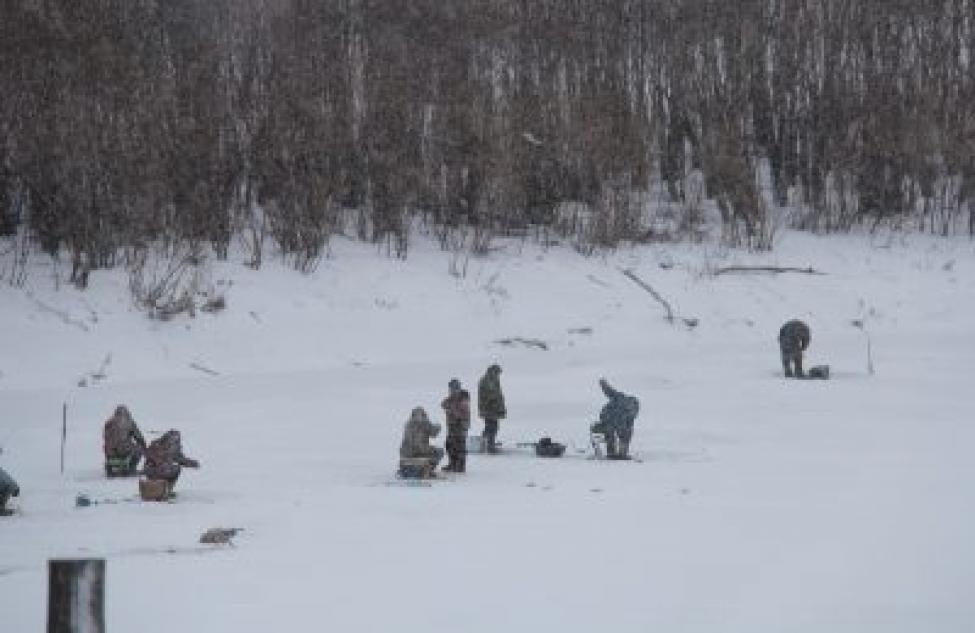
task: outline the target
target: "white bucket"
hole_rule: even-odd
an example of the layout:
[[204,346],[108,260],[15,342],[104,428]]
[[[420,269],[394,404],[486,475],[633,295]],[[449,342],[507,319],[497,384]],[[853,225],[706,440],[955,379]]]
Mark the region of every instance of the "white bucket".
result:
[[469,435],[467,438],[467,443],[466,448],[468,453],[484,453],[486,450],[486,443],[484,437],[477,435]]

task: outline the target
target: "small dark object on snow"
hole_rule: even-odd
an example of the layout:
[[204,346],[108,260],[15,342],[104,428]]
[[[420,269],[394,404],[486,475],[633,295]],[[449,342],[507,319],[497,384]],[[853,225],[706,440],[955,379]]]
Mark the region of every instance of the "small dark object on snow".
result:
[[564,453],[566,448],[564,444],[553,442],[550,437],[542,437],[535,445],[535,451],[537,456],[542,457],[561,457]]
[[830,373],[830,369],[828,365],[818,365],[810,368],[807,373],[808,378],[813,379],[829,379]]
[[207,544],[232,544],[231,539],[244,529],[242,528],[210,528],[201,535],[199,542]]
[[92,501],[87,495],[83,494],[78,494],[76,497],[76,501],[75,503],[76,507],[88,507],[92,505]]

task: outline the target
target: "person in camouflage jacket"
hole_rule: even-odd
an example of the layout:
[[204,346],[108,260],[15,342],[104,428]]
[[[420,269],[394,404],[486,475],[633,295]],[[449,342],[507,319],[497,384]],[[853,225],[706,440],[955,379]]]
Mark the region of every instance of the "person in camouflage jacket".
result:
[[0,516],[5,516],[11,514],[11,511],[6,508],[7,503],[11,497],[18,497],[20,492],[18,484],[7,472],[0,468]]
[[496,364],[491,364],[478,383],[478,414],[484,421],[484,429],[482,433],[489,453],[498,453],[496,440],[499,428],[499,420],[506,418],[506,407],[500,381],[501,367]]
[[169,430],[150,444],[147,449],[145,455],[144,476],[149,479],[158,479],[167,481],[171,486],[175,484],[180,475],[182,467],[199,468],[199,462],[184,455],[182,451],[180,432],[173,430]]
[[440,425],[431,422],[425,410],[421,407],[415,407],[412,411],[409,419],[405,425],[400,450],[400,457],[408,459],[413,458],[428,458],[432,469],[436,469],[444,454],[444,450],[438,447],[430,445],[430,440],[438,435],[441,429]]
[[807,348],[811,339],[810,329],[807,324],[799,320],[790,320],[781,327],[778,338],[780,349],[782,366],[786,377],[792,377],[801,378],[805,377],[802,366],[803,353]]
[[462,388],[459,380],[455,378],[448,382],[449,394],[442,402],[440,406],[445,410],[448,433],[445,444],[448,457],[448,464],[442,470],[464,473],[466,469],[466,449],[467,437],[470,425],[470,397],[468,392]]
[[607,458],[625,459],[629,457],[628,451],[633,432],[634,423],[639,411],[639,402],[637,398],[623,393],[613,388],[605,379],[601,377],[599,384],[608,401],[601,410],[599,421],[591,426],[591,432],[602,433],[605,437],[607,448]]
[[127,473],[131,474],[135,472],[139,462],[146,448],[146,443],[144,438],[126,406],[119,405],[112,416],[105,423],[103,431],[103,450],[106,461],[110,459],[123,459],[128,461]]

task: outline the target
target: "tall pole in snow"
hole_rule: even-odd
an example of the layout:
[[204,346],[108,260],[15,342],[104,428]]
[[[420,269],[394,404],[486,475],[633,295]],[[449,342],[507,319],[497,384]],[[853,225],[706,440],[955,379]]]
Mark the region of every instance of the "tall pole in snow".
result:
[[49,581],[47,633],[105,633],[104,609],[105,577],[105,559],[65,559],[49,561]]
[[66,430],[66,419],[67,405],[64,401],[62,412],[62,430],[61,439],[60,462],[60,471],[62,475],[64,474],[65,458]]
[[867,367],[869,375],[874,375],[874,368],[872,358],[871,341],[868,333],[864,330],[866,337],[867,347],[866,345],[867,355]]
[[866,341],[867,370],[869,375],[874,375],[874,367],[872,357],[872,348],[869,333],[866,329],[864,319],[855,319],[850,323],[859,329],[864,333]]

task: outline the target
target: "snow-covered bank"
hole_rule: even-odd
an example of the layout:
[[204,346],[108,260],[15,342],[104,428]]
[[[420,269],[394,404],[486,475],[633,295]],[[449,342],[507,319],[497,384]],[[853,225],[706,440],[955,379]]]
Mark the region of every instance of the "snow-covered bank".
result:
[[[0,522],[0,608],[4,631],[41,630],[45,618],[46,560],[57,555],[108,557],[108,624],[111,631],[261,631],[281,627],[382,631],[498,630],[739,631],[968,631],[975,627],[975,607],[967,596],[975,585],[973,425],[971,315],[975,305],[975,248],[970,241],[913,237],[877,244],[861,237],[818,238],[791,232],[773,255],[722,254],[702,245],[628,249],[600,259],[513,243],[487,259],[471,259],[464,278],[448,275],[450,256],[419,243],[405,262],[378,257],[370,247],[340,241],[333,256],[307,277],[270,264],[257,273],[231,261],[212,270],[228,289],[226,311],[154,323],[132,308],[122,273],[95,274],[89,292],[55,288],[41,271],[26,290],[0,286],[0,463],[20,480],[22,516]],[[571,445],[563,460],[539,460],[527,455],[471,456],[467,475],[426,488],[388,487],[404,420],[415,404],[437,414],[450,376],[472,386],[489,362],[499,362],[510,414],[500,433],[508,444],[546,434]],[[184,473],[175,504],[118,503],[75,509],[75,494],[113,500],[134,495],[135,481],[105,481],[100,474],[100,425],[120,401],[128,404],[145,432],[181,428],[187,453],[203,461],[203,469]],[[591,462],[576,452],[603,400],[595,381],[602,376],[642,399],[634,445],[643,463]],[[809,360],[832,365],[831,382],[780,380],[775,336],[782,321],[802,317],[814,330]],[[736,263],[812,266],[826,275],[704,274],[707,269]],[[619,271],[632,268],[698,327],[670,326],[656,301]],[[205,527],[244,526],[235,549],[203,550],[195,541]],[[61,402],[69,403],[67,472],[58,474]],[[866,369],[866,336],[851,320],[862,319],[872,344],[874,376]],[[513,337],[542,340],[549,349],[495,343]]]

